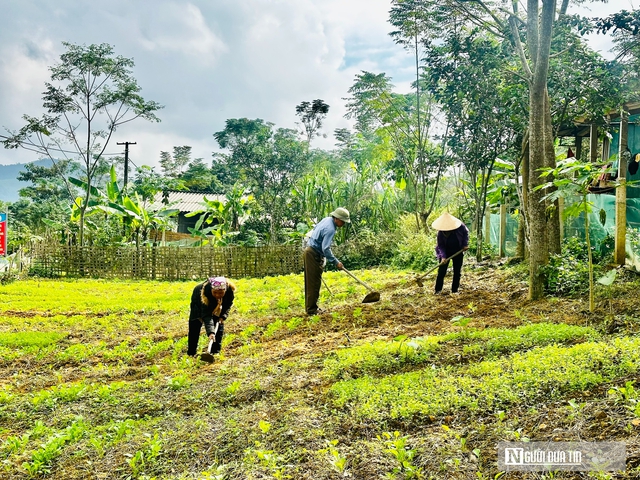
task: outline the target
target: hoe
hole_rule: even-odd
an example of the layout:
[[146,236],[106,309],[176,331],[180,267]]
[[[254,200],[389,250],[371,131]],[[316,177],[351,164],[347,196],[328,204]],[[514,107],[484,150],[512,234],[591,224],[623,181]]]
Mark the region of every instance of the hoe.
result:
[[435,270],[439,268],[442,264],[444,264],[464,251],[463,249],[443,260],[438,264],[430,270],[424,274],[416,278],[415,280],[420,287],[423,287],[424,285],[422,281],[423,279]]
[[349,271],[348,271],[344,266],[342,270],[359,283],[369,290],[369,293],[365,297],[361,303],[372,303],[380,301],[380,293],[376,291],[371,287],[361,280],[356,277]]
[[[200,355],[200,360],[209,363],[213,363],[214,361],[214,357],[211,351],[214,341],[214,339],[210,339],[207,349]],[[213,333],[214,337],[215,338],[220,322],[217,322]]]

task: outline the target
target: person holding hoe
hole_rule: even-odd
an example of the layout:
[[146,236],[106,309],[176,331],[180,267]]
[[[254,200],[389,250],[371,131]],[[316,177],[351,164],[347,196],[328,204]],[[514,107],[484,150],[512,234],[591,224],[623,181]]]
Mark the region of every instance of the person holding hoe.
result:
[[468,249],[469,237],[469,231],[465,224],[460,220],[447,212],[445,212],[432,223],[432,228],[438,231],[435,251],[439,264],[438,272],[435,285],[435,293],[439,294],[442,290],[450,259],[453,263],[453,277],[451,289],[451,293],[457,293],[459,288],[461,276],[461,271],[463,263],[463,252]]
[[319,222],[313,229],[309,235],[307,245],[303,254],[304,271],[305,293],[305,310],[308,315],[315,315],[319,311],[317,303],[319,295],[324,267],[324,262],[332,262],[339,270],[343,270],[343,265],[333,254],[331,250],[331,245],[337,229],[350,222],[350,215],[347,209],[340,207],[334,210],[330,215]]
[[191,295],[188,340],[188,356],[196,356],[201,329],[204,324],[207,336],[214,342],[209,353],[220,353],[222,339],[224,332],[224,323],[233,304],[236,287],[230,280],[221,276],[208,278],[205,282],[197,284]]

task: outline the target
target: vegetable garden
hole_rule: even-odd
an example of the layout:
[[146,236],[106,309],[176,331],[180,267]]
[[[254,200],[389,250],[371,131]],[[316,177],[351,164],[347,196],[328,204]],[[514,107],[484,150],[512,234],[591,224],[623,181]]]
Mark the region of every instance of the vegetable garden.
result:
[[[0,286],[0,459],[3,478],[91,478],[238,479],[281,478],[542,478],[540,474],[502,473],[497,469],[496,442],[522,440],[615,440],[627,443],[627,472],[590,472],[587,478],[637,478],[639,467],[640,393],[635,389],[640,363],[637,276],[621,271],[610,293],[603,286],[596,292],[598,314],[589,313],[584,295],[527,301],[526,272],[521,268],[468,264],[460,295],[433,296],[429,285],[420,289],[409,271],[373,269],[357,273],[383,294],[378,304],[358,304],[363,289],[338,271],[325,274],[333,295],[322,289],[322,300],[331,310],[319,316],[303,317],[303,283],[300,275],[238,280],[237,300],[229,319],[222,355],[212,366],[185,356],[188,300],[194,282],[171,282],[31,279]],[[552,478],[585,478],[576,473],[556,472]]]

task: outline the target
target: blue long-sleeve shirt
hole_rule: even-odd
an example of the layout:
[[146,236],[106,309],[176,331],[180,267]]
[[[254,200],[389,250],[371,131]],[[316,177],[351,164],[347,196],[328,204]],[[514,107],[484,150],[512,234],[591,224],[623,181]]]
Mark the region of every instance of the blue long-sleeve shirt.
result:
[[336,232],[336,226],[333,217],[329,216],[320,221],[314,228],[312,231],[307,244],[326,258],[327,262],[331,262],[336,265],[340,262],[333,254],[331,250],[331,245]]

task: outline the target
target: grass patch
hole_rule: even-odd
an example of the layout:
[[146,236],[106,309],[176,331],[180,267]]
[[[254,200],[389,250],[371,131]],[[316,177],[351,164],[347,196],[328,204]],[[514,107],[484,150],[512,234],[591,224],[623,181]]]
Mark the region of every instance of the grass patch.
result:
[[325,374],[334,379],[356,378],[365,375],[374,376],[398,371],[399,369],[434,361],[434,354],[444,346],[462,342],[469,343],[463,347],[463,354],[472,356],[493,355],[552,344],[599,338],[599,334],[593,328],[561,324],[539,323],[523,326],[513,329],[502,329],[492,328],[481,330],[465,330],[444,335],[410,339],[404,336],[398,337],[392,341],[379,341],[336,351],[324,361]]
[[[303,276],[237,280],[236,302],[225,325],[223,352],[212,365],[186,355],[190,295],[196,282],[158,282],[31,279],[0,287],[0,353],[0,478],[128,479],[281,478],[430,478],[439,479],[498,478],[495,444],[502,439],[535,438],[541,417],[548,426],[543,433],[592,441],[610,439],[626,441],[630,452],[638,450],[635,422],[639,411],[637,342],[631,321],[618,321],[615,336],[572,325],[598,322],[562,299],[519,304],[499,271],[488,278],[485,268],[478,292],[435,298],[417,290],[405,272],[374,269],[355,273],[382,293],[381,303],[362,305],[364,289],[341,272],[328,271],[325,276],[334,296],[322,289],[320,303],[332,312],[310,317],[303,315]],[[635,316],[637,284],[621,283],[612,302],[617,320]],[[407,336],[355,346],[352,338],[392,338],[403,331]],[[410,421],[427,413],[448,412],[433,423]],[[632,466],[621,478],[638,478],[640,471]],[[403,419],[395,423],[397,433],[384,423],[393,416]],[[521,326],[527,317],[550,323]],[[605,388],[577,393],[613,379]],[[470,323],[442,320],[473,317]],[[464,271],[470,282],[475,271],[470,267]],[[471,325],[488,325],[485,330],[472,330]],[[425,321],[432,336],[415,338],[425,334]],[[207,345],[202,331],[200,349]]]
[[450,367],[432,368],[376,379],[366,376],[359,379],[337,382],[330,390],[336,406],[341,407],[349,406],[358,416],[379,420],[391,418],[409,419],[416,416],[439,415],[462,409],[473,412],[491,410],[517,403],[530,403],[540,400],[554,398],[571,391],[580,391],[638,370],[640,363],[640,339],[636,338],[614,339],[611,343],[589,342],[570,347],[565,347],[554,345],[537,348],[502,359],[486,361],[457,369]]
[[44,347],[55,344],[68,335],[57,332],[18,332],[16,333],[0,333],[0,346],[16,348],[29,347]]

